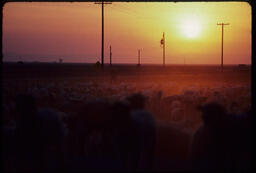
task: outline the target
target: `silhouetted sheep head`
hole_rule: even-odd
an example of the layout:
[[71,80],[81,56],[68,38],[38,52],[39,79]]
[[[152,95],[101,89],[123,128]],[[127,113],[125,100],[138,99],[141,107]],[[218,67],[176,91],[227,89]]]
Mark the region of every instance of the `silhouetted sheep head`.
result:
[[217,124],[221,124],[226,117],[227,112],[226,111],[225,107],[216,102],[212,102],[196,107],[203,113],[202,118],[205,124],[211,125],[210,124],[214,125]]
[[18,117],[16,117],[18,122],[22,120],[23,121],[29,120],[35,117],[37,109],[35,100],[33,96],[29,95],[18,95],[16,98],[16,108],[18,115]]
[[143,109],[145,105],[145,103],[148,98],[142,94],[141,93],[138,93],[131,95],[126,98],[127,101],[129,102],[132,109]]

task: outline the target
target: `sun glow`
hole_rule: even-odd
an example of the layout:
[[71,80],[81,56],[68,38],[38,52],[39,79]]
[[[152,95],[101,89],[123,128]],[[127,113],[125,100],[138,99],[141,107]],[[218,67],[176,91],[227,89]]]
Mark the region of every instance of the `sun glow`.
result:
[[[105,21],[104,27],[106,56],[105,62],[109,63],[108,49],[111,44],[113,51],[113,63],[137,63],[137,49],[143,49],[141,56],[141,63],[163,64],[162,51],[160,41],[165,31],[166,55],[166,64],[184,64],[184,57],[186,60],[186,64],[219,64],[221,53],[221,37],[222,29],[216,23],[231,23],[224,28],[224,64],[251,64],[251,43],[252,19],[251,6],[246,2],[181,2],[177,3],[171,2],[145,2],[137,3],[116,2],[104,7]],[[91,2],[56,3],[52,2],[11,2],[5,4],[3,8],[3,37],[2,41],[3,49],[3,61],[20,61],[20,57],[25,61],[46,61],[51,62],[57,60],[61,57],[64,62],[79,62],[94,63],[101,59],[101,7]]]
[[184,20],[181,24],[181,29],[183,33],[184,34],[189,38],[194,38],[198,36],[200,34],[201,30],[201,25],[199,21],[194,19],[188,19]]

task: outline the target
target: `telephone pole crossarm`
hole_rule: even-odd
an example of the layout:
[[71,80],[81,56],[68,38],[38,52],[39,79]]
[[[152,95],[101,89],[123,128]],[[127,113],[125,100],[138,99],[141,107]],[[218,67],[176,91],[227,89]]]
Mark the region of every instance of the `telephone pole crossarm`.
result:
[[95,4],[103,4],[101,3],[106,4],[112,4],[112,2],[95,2]]
[[222,23],[217,23],[217,25],[229,25],[229,23],[224,23],[226,24]]

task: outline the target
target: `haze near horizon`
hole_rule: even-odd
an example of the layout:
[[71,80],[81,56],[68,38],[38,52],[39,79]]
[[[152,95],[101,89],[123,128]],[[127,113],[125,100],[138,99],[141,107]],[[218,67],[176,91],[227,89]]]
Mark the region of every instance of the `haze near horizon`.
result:
[[[216,23],[227,23],[231,24],[224,27],[224,64],[251,64],[251,8],[249,4],[245,2],[186,2],[182,3],[164,2],[115,2],[104,6],[105,55],[105,63],[109,64],[109,47],[111,44],[112,50],[112,63],[122,63],[137,64],[137,59],[138,49],[141,49],[141,64],[162,64],[162,49],[160,45],[160,41],[164,31],[166,42],[166,64],[220,64],[221,48],[221,27]],[[9,2],[4,5],[3,12],[3,36],[2,40],[3,46],[3,61],[35,61],[50,62],[57,61],[61,58],[66,62],[77,62],[94,63],[101,60],[101,6],[90,2],[79,3],[57,2]]]

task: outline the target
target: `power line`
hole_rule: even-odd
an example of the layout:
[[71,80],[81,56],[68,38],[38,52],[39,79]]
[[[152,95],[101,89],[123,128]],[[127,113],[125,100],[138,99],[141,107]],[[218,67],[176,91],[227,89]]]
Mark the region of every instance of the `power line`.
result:
[[118,11],[119,12],[129,15],[131,15],[131,13],[127,11],[114,6],[109,7],[111,8]]
[[[126,6],[123,6],[118,4],[118,7],[114,6],[114,9],[124,13],[131,16],[142,19],[144,19],[144,20],[149,18],[152,17],[152,18],[156,16],[153,16],[149,14],[142,14],[138,13],[141,11],[137,11],[130,8]],[[147,17],[144,16],[146,15]],[[113,8],[112,6],[111,8]]]

